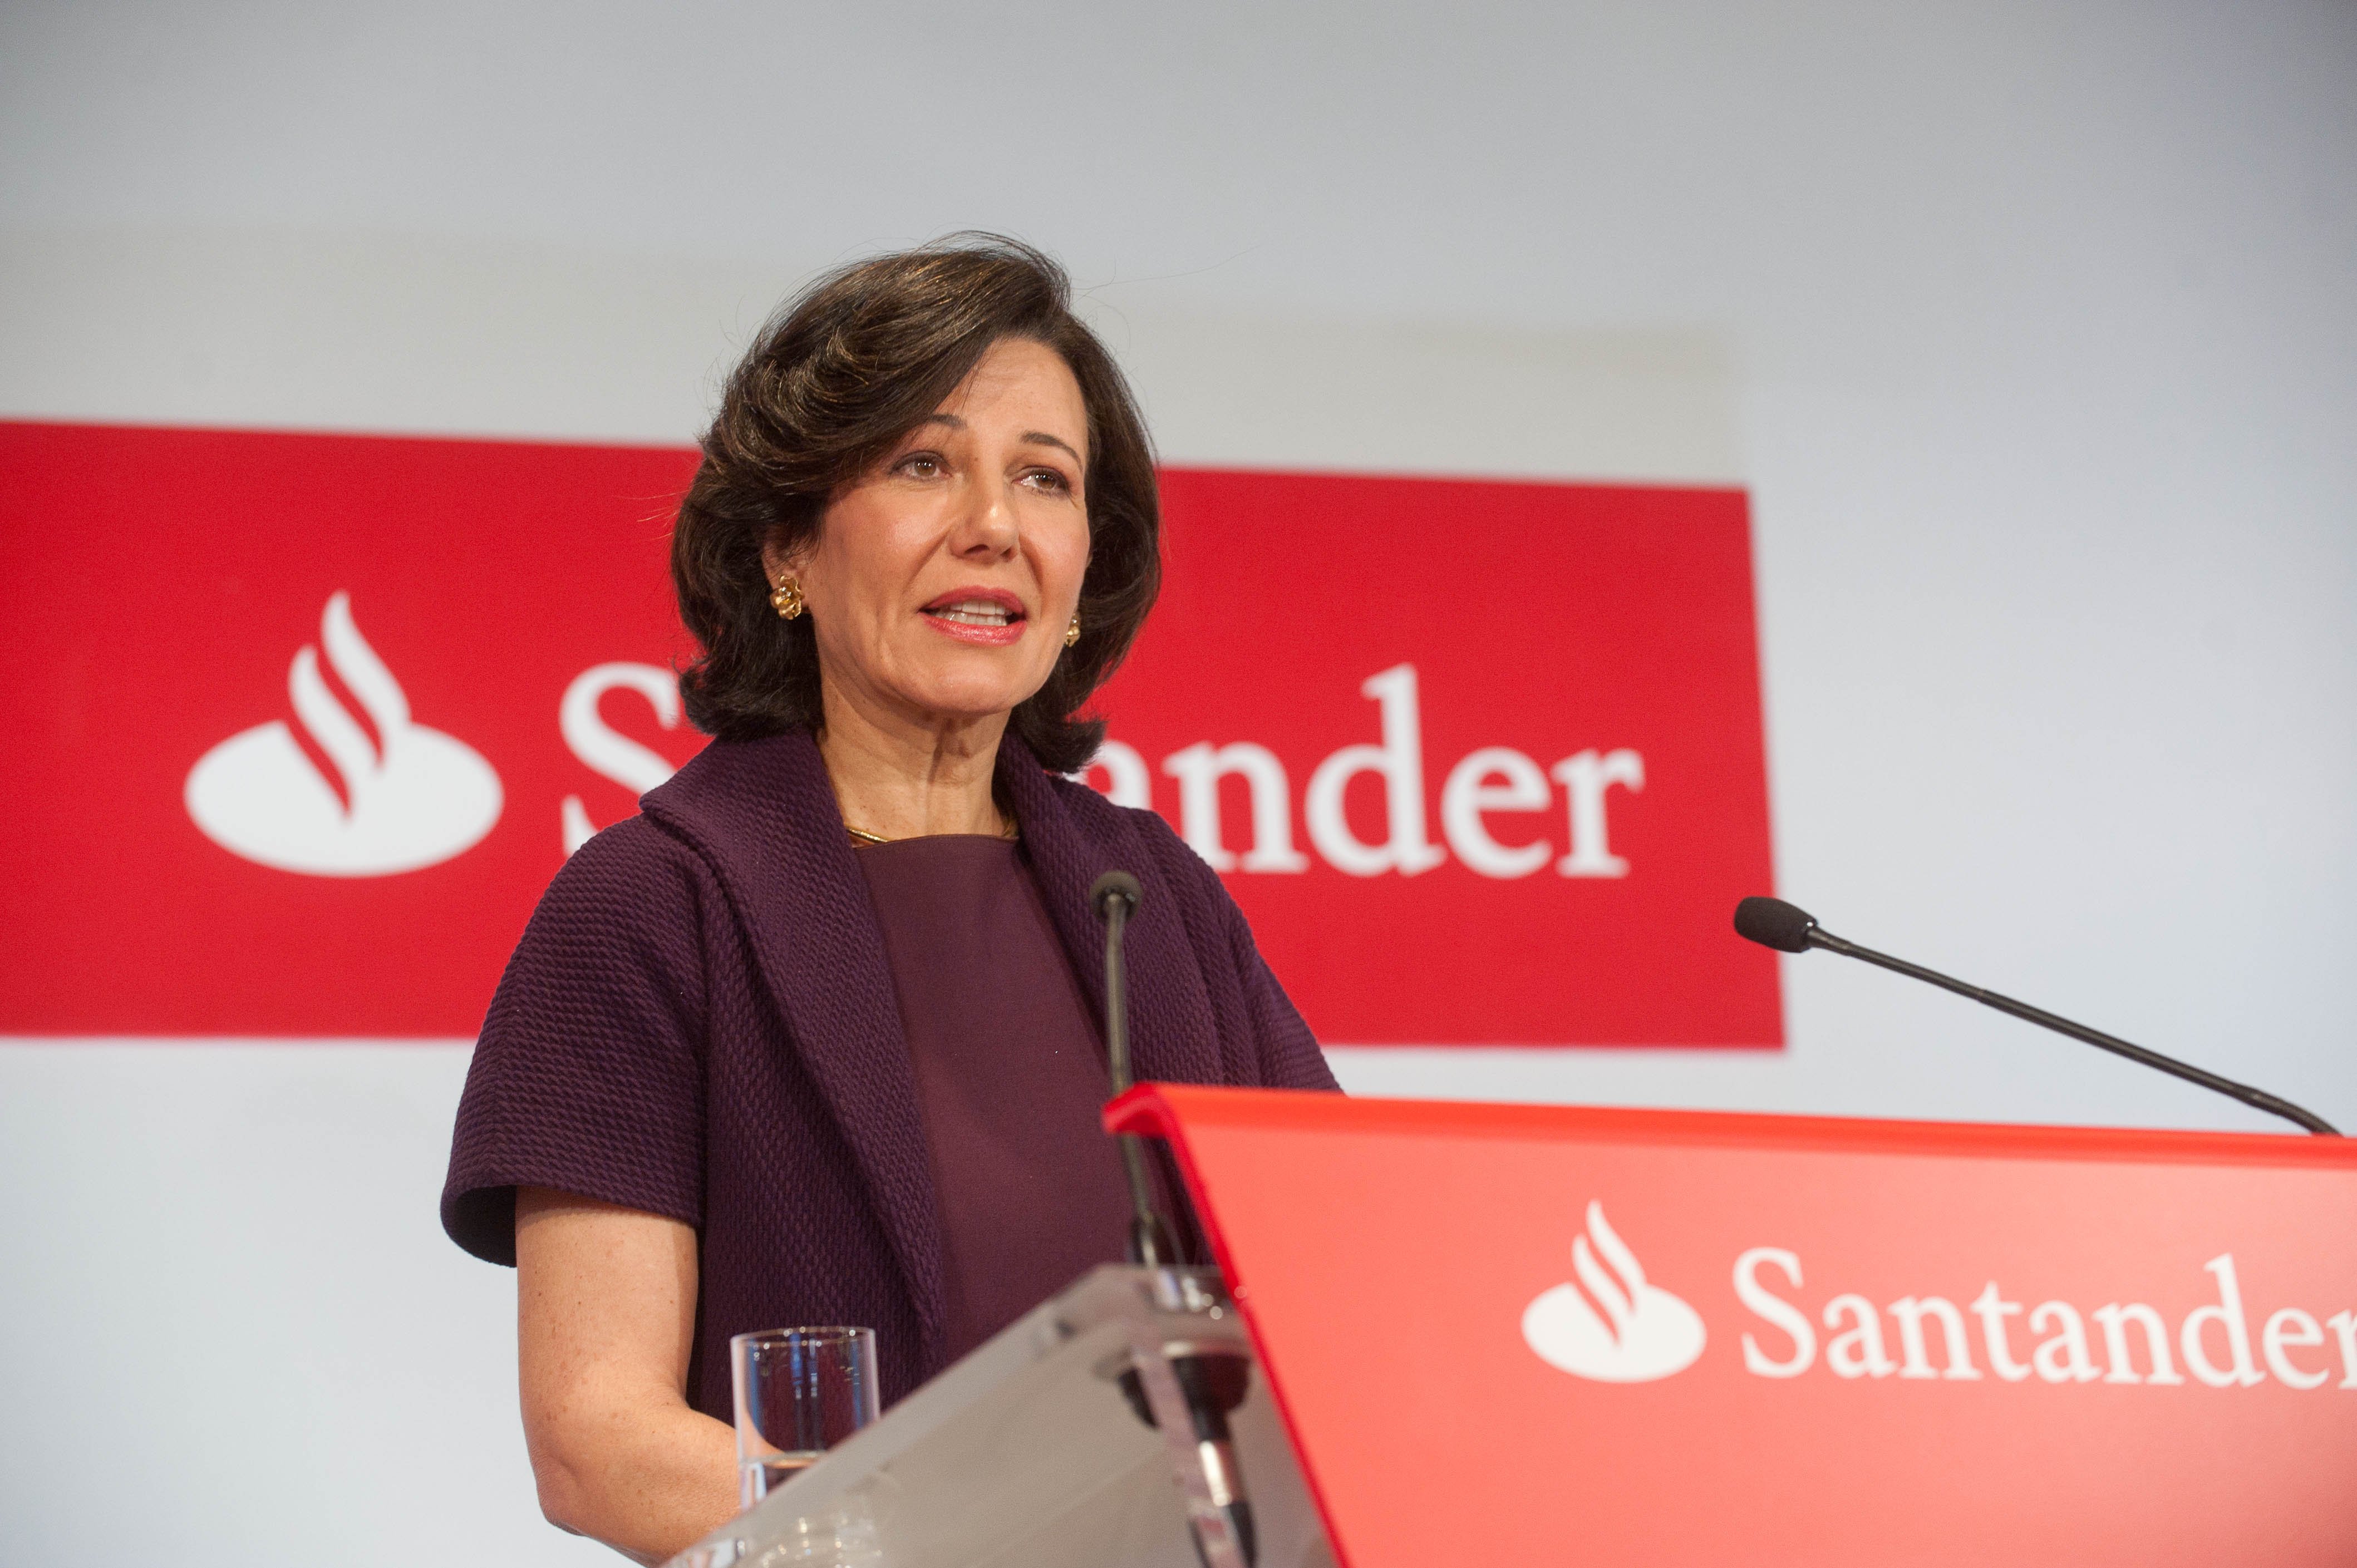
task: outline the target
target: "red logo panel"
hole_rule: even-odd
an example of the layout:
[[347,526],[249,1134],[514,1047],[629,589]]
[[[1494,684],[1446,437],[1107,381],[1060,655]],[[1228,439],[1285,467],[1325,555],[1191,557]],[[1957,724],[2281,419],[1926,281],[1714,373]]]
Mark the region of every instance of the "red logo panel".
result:
[[1109,1124],[1173,1136],[1345,1567],[1501,1563],[1910,1564],[2341,1564],[2357,1561],[2357,1514],[2346,1505],[2357,1442],[2357,1149],[2342,1139],[1989,1127],[1364,1100],[1272,1091],[1145,1086],[1112,1108]]
[[[0,424],[0,514],[16,664],[0,703],[17,827],[5,840],[0,1029],[14,1033],[469,1036],[533,902],[566,852],[694,752],[669,674],[687,649],[669,603],[665,532],[694,454],[679,450]],[[1772,1045],[1782,1037],[1773,960],[1727,933],[1734,899],[1770,885],[1746,509],[1734,491],[1168,471],[1168,590],[1132,661],[1103,695],[1114,741],[1089,777],[1103,789],[1159,809],[1224,873],[1271,961],[1322,1037],[1335,1043]]]

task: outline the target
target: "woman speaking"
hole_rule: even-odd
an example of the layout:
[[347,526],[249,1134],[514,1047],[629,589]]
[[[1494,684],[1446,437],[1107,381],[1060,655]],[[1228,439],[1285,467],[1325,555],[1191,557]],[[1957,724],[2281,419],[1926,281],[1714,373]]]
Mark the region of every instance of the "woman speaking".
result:
[[1116,1148],[1105,1135],[1101,931],[1087,894],[1106,869],[1135,872],[1146,896],[1128,934],[1135,1058],[1142,1079],[1331,1090],[1321,1055],[1214,875],[1151,812],[1118,808],[1064,776],[1086,765],[1103,728],[1075,714],[1130,648],[1159,586],[1158,508],[1149,441],[1118,367],[1071,311],[1061,271],[1027,246],[984,238],[876,258],[824,277],[766,330],[731,379],[675,527],[672,564],[681,614],[702,654],[680,679],[688,715],[715,740],[628,819],[585,843],[550,885],[492,999],[459,1108],[441,1216],[460,1246],[518,1270],[522,1410],[543,1508],[552,1521],[653,1563],[736,1511],[728,1337],[813,1322],[873,1326],[888,1402],[1095,1264],[1121,1258],[1128,1210]]

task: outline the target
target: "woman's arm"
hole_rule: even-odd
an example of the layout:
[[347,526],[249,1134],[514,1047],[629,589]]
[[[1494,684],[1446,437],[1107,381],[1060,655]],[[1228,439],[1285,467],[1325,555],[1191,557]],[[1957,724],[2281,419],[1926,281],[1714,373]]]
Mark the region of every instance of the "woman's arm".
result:
[[738,1511],[734,1439],[730,1427],[688,1407],[684,1392],[697,1297],[698,1246],[695,1230],[680,1221],[557,1191],[526,1187],[516,1193],[515,1219],[521,1392],[525,1434],[544,1514],[560,1528],[603,1541],[640,1563],[660,1563]]

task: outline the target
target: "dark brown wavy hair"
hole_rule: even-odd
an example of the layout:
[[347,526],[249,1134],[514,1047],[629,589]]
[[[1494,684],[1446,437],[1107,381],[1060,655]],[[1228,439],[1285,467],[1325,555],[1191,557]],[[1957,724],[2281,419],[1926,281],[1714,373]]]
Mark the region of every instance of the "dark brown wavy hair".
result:
[[761,551],[770,542],[791,552],[813,538],[829,500],[864,475],[944,400],[996,341],[1031,339],[1057,351],[1075,375],[1088,415],[1084,483],[1091,552],[1078,607],[1082,638],[1060,657],[1044,686],[1015,709],[1010,725],[1049,769],[1070,772],[1086,765],[1105,726],[1078,711],[1124,658],[1158,593],[1161,572],[1158,500],[1150,441],[1125,377],[1095,335],[1071,313],[1070,285],[1060,266],[1032,247],[996,235],[962,234],[916,249],[851,263],[821,277],[771,319],[729,379],[673,534],[672,570],[681,616],[702,652],[679,676],[686,714],[701,731],[737,739],[822,727],[819,658],[809,616],[783,621],[772,609]]

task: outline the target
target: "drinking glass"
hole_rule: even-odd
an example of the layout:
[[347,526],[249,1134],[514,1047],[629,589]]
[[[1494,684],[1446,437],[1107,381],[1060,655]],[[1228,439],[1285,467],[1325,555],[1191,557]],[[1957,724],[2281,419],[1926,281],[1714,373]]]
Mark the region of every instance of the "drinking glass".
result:
[[741,1503],[748,1509],[859,1428],[877,1419],[879,1406],[875,1330],[854,1326],[805,1326],[737,1335],[730,1339]]

